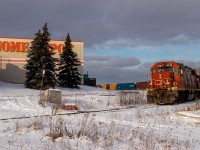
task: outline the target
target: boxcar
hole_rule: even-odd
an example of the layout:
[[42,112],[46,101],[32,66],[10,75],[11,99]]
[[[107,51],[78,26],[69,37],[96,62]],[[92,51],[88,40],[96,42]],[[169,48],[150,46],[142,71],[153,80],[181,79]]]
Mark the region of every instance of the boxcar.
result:
[[136,90],[136,84],[134,83],[121,83],[117,84],[117,90]]
[[112,83],[111,85],[110,83],[109,89],[112,90],[117,90],[117,84],[116,83]]
[[139,90],[144,90],[148,89],[149,83],[148,81],[144,82],[137,82],[136,85],[136,89]]

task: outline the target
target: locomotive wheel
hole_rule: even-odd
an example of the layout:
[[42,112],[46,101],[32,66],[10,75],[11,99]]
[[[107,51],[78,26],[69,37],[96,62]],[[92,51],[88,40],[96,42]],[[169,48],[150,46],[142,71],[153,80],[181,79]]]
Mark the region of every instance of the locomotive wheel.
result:
[[178,91],[178,97],[177,102],[180,103],[188,100],[189,94],[189,92],[187,91]]

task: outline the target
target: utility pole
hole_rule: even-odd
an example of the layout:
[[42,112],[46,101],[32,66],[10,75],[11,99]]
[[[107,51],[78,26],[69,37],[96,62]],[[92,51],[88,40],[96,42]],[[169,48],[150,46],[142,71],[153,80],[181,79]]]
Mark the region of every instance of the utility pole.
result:
[[40,87],[40,97],[39,104],[43,106],[44,108],[46,104],[45,103],[46,99],[45,98],[45,94],[42,88],[43,88],[43,83],[45,72],[44,68],[43,66],[42,73],[42,79]]

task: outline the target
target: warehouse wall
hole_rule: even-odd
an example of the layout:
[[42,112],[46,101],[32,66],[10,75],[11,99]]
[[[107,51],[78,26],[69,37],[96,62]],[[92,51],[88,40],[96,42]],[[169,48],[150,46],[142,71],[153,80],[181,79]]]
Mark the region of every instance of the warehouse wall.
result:
[[[23,68],[26,63],[26,60],[28,52],[28,47],[30,47],[32,39],[24,38],[12,38],[0,37],[0,81],[8,82],[13,83],[24,83],[25,79],[25,72],[24,68]],[[84,60],[84,43],[81,41],[72,41],[73,50],[77,53],[77,56],[81,63],[81,66],[79,67],[79,71],[82,76],[83,76]],[[50,45],[55,48],[54,52],[57,53],[52,57],[59,58],[59,55],[62,51],[63,46],[64,48],[64,41],[62,40],[51,40]]]

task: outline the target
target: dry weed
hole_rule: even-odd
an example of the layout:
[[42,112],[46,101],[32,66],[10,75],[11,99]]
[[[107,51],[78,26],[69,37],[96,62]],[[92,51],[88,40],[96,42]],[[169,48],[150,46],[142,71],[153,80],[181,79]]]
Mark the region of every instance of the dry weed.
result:
[[145,97],[145,94],[143,94],[140,92],[133,91],[135,92],[130,91],[130,92],[125,91],[121,91],[118,93],[118,97],[120,106],[130,106],[128,107],[136,105],[145,104],[147,103],[147,101]]
[[31,121],[31,123],[26,127],[28,128],[32,128],[34,130],[38,130],[43,129],[44,125],[43,127],[43,122],[42,118],[38,117],[34,118],[33,121]]
[[15,132],[19,132],[21,130],[21,126],[17,120],[15,127]]
[[53,116],[57,114],[60,108],[60,105],[56,104],[54,106],[53,104],[51,111],[51,115]]
[[51,137],[53,143],[54,142],[55,142],[56,139],[60,137],[63,137],[64,133],[64,120],[61,118],[54,117],[50,117],[50,119],[48,123],[48,132],[45,136]]

